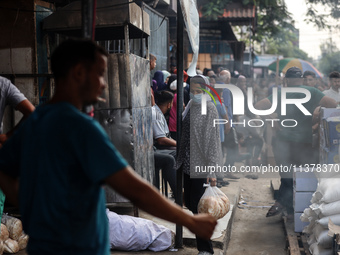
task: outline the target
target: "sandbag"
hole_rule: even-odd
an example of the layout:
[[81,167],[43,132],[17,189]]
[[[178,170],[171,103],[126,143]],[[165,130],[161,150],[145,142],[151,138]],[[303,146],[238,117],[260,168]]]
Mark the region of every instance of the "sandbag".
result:
[[330,203],[323,203],[319,205],[314,205],[312,209],[319,217],[320,218],[333,215],[340,214],[340,200]]
[[18,240],[19,250],[22,250],[26,248],[28,243],[29,238],[28,234],[27,236],[23,231],[22,233]]
[[312,254],[315,255],[333,255],[333,253],[332,249],[326,249],[321,247],[316,243],[315,243],[311,245],[309,249]]
[[312,203],[331,203],[340,200],[340,178],[321,178],[320,180],[319,178],[319,183],[316,191],[313,195],[312,199]]
[[19,250],[19,246],[17,242],[18,241],[13,240],[9,238],[5,241],[4,242],[4,252],[7,253],[17,253]]
[[[119,215],[106,209],[106,211],[109,222],[109,231],[110,245],[111,249],[123,250],[130,251],[137,251],[149,249],[156,252],[168,249],[172,243],[172,234],[171,230],[163,226],[157,224],[149,220],[144,219],[125,215]],[[152,245],[155,241],[157,245]]]
[[318,218],[316,214],[312,209],[308,207],[309,208],[305,208],[303,213],[301,214],[300,218],[302,222],[310,222],[314,221]]
[[7,228],[9,233],[9,237],[12,239],[17,241],[21,235],[23,230],[22,224],[21,220],[18,219],[14,217],[7,215],[4,214],[1,220],[1,224],[2,222]]
[[332,241],[333,241],[332,237],[328,236],[328,229],[326,229],[322,226],[320,224],[316,224],[313,230],[313,233],[317,242],[315,243],[317,243],[319,247],[325,248],[327,249],[332,247]]
[[322,228],[327,228],[328,230],[328,223],[330,218],[332,222],[336,225],[340,225],[340,214],[336,214],[338,215],[333,215],[324,217],[320,219],[319,219],[315,221],[324,227]]
[[0,240],[4,241],[8,239],[9,237],[9,233],[6,226],[5,225],[1,223],[1,228],[0,232],[1,230],[0,235]]

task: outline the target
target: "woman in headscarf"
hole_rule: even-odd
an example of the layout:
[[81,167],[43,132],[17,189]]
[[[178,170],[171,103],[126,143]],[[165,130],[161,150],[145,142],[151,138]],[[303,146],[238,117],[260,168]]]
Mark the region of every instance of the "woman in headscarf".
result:
[[156,71],[154,74],[153,81],[154,79],[157,83],[157,91],[161,91],[166,89],[166,83],[164,83],[164,76],[162,71]]
[[171,74],[169,74],[171,73],[165,70],[162,70],[162,71],[164,78],[164,83],[168,84],[168,81]]
[[[203,184],[207,182],[207,177],[213,177],[207,173],[196,173],[197,167],[203,167],[222,165],[222,155],[219,128],[217,124],[214,128],[213,120],[219,118],[217,110],[214,104],[208,99],[206,103],[207,113],[204,115],[201,114],[201,99],[204,92],[201,88],[205,88],[205,84],[209,85],[207,78],[201,75],[195,75],[190,82],[190,95],[191,99],[183,113],[183,121],[180,147],[177,157],[177,169],[182,169],[184,174],[184,201],[189,210],[196,214],[198,213],[198,203],[205,190]],[[200,254],[212,254],[214,253],[211,241],[204,240],[196,236],[197,248]],[[216,178],[210,178],[211,187],[216,185]]]

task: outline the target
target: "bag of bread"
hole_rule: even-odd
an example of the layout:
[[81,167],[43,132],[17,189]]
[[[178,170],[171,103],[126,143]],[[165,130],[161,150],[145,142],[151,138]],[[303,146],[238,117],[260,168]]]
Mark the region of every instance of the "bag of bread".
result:
[[14,217],[7,215],[4,214],[1,220],[1,224],[2,223],[7,227],[9,234],[9,238],[10,238],[17,241],[20,236],[21,236],[23,229],[21,220],[18,219]]
[[228,197],[221,191],[220,191],[218,187],[208,185],[198,204],[198,212],[201,213],[207,213],[216,218],[217,219],[223,218],[229,211],[230,209],[230,203]]
[[22,250],[26,248],[28,243],[29,238],[28,234],[27,236],[23,231],[22,233],[18,240],[19,250]]
[[7,253],[17,253],[19,250],[19,246],[17,242],[18,241],[13,240],[9,238],[10,239],[7,239],[4,243],[4,252]]
[[8,239],[9,237],[9,233],[6,226],[5,225],[1,223],[1,228],[0,232],[1,230],[0,235],[0,240],[4,241]]

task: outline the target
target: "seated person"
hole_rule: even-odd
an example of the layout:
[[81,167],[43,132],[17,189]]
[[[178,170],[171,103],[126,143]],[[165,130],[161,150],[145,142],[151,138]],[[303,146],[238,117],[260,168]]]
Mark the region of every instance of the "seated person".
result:
[[168,91],[161,91],[155,94],[155,103],[157,104],[152,107],[152,120],[153,132],[154,144],[157,149],[170,149],[175,150],[176,145],[176,141],[170,137],[169,128],[164,115],[170,112],[173,102],[174,94]]
[[172,107],[174,95],[171,92],[163,90],[155,93],[155,100],[156,104],[152,108],[152,120],[153,134],[154,144],[156,149],[154,154],[155,164],[155,171],[159,171],[161,168],[163,178],[168,182],[174,194],[176,190],[176,172],[175,168],[176,146],[176,141],[170,137],[169,129],[164,115],[168,113]]

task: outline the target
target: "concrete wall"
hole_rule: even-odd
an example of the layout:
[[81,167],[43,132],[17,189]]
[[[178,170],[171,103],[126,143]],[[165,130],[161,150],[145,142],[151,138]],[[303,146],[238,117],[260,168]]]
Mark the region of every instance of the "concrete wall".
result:
[[[38,0],[0,0],[0,39],[0,75],[34,74],[38,74],[37,57],[37,45],[36,34],[37,30],[35,9],[37,5],[48,7],[51,7],[51,4]],[[18,88],[34,105],[39,105],[39,97],[38,80],[34,78],[16,78],[12,81]],[[21,118],[21,114],[16,112],[14,115],[12,110],[7,110],[4,119],[4,131],[11,129],[12,125],[18,122]]]

